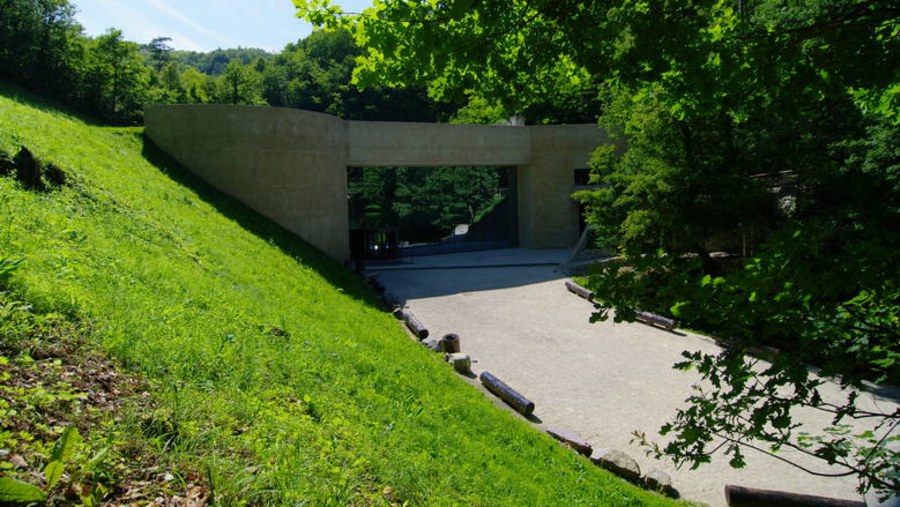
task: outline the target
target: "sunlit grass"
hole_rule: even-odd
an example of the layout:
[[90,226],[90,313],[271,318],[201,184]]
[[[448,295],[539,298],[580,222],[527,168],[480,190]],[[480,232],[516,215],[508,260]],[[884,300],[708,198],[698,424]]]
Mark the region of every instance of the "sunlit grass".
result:
[[668,504],[668,500],[639,490],[603,472],[490,403],[483,395],[457,378],[452,370],[406,337],[390,315],[380,310],[357,278],[286,232],[193,179],[143,142],[141,129],[95,127],[46,106],[38,110],[33,98],[14,98],[20,91],[0,87],[0,148],[11,153],[26,144],[40,159],[54,162],[70,173],[72,185],[45,192],[25,190],[11,178],[0,178],[0,256],[25,257],[11,283],[16,291],[36,307],[66,313],[89,321],[98,346],[162,386],[159,392],[167,453],[202,463],[219,504],[358,505],[615,505]]

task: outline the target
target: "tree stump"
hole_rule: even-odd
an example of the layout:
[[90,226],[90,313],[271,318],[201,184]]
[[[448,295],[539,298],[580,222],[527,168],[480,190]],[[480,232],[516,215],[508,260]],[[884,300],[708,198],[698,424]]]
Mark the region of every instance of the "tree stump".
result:
[[460,343],[459,336],[455,334],[445,334],[441,340],[442,346],[442,350],[448,353],[456,353],[460,352],[461,348]]
[[468,374],[471,370],[471,359],[469,355],[461,353],[451,353],[444,356],[445,360],[452,365],[457,372],[463,374]]

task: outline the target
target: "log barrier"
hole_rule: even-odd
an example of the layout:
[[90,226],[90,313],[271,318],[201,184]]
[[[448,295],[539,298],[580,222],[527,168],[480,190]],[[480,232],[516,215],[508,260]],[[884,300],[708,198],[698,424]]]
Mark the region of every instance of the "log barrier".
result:
[[648,325],[661,327],[671,332],[676,326],[676,321],[674,320],[647,312],[637,311],[635,315],[638,321]]
[[726,485],[725,489],[726,501],[730,507],[753,507],[757,506],[778,507],[865,507],[867,503],[860,501],[848,500],[769,490],[757,489],[732,485]]
[[594,295],[591,291],[571,281],[567,280],[565,283],[567,289],[571,292],[589,301],[589,302],[593,302]]
[[481,383],[491,392],[496,395],[506,403],[518,412],[524,415],[529,415],[534,412],[535,404],[500,380],[492,374],[488,372],[483,372],[480,376]]
[[422,340],[428,337],[429,333],[428,329],[409,311],[402,311],[402,316],[408,328],[421,340]]

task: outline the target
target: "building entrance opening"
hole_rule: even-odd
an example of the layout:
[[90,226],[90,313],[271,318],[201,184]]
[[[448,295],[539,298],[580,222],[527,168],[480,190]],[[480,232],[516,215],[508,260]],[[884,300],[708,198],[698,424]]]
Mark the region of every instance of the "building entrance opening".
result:
[[518,212],[516,198],[516,169],[504,167],[350,167],[348,171],[348,203],[350,232],[351,258],[358,261],[386,261],[431,254],[481,250],[518,246]]

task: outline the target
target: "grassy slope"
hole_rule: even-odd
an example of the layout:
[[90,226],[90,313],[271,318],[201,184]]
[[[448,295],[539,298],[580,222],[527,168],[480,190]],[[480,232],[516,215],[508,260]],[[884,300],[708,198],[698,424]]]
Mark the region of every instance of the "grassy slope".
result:
[[24,190],[10,178],[0,178],[0,254],[26,257],[12,284],[35,307],[67,312],[91,321],[100,346],[137,371],[159,381],[173,438],[170,453],[205,463],[217,499],[224,504],[293,504],[306,500],[313,504],[544,505],[656,505],[670,502],[620,482],[494,406],[485,397],[456,378],[449,368],[404,336],[394,320],[375,306],[374,301],[355,278],[282,230],[230,200],[210,190],[144,146],[141,130],[97,127],[0,87],[0,147],[12,153],[23,143],[44,160],[53,161],[76,176],[73,186],[45,193]]

